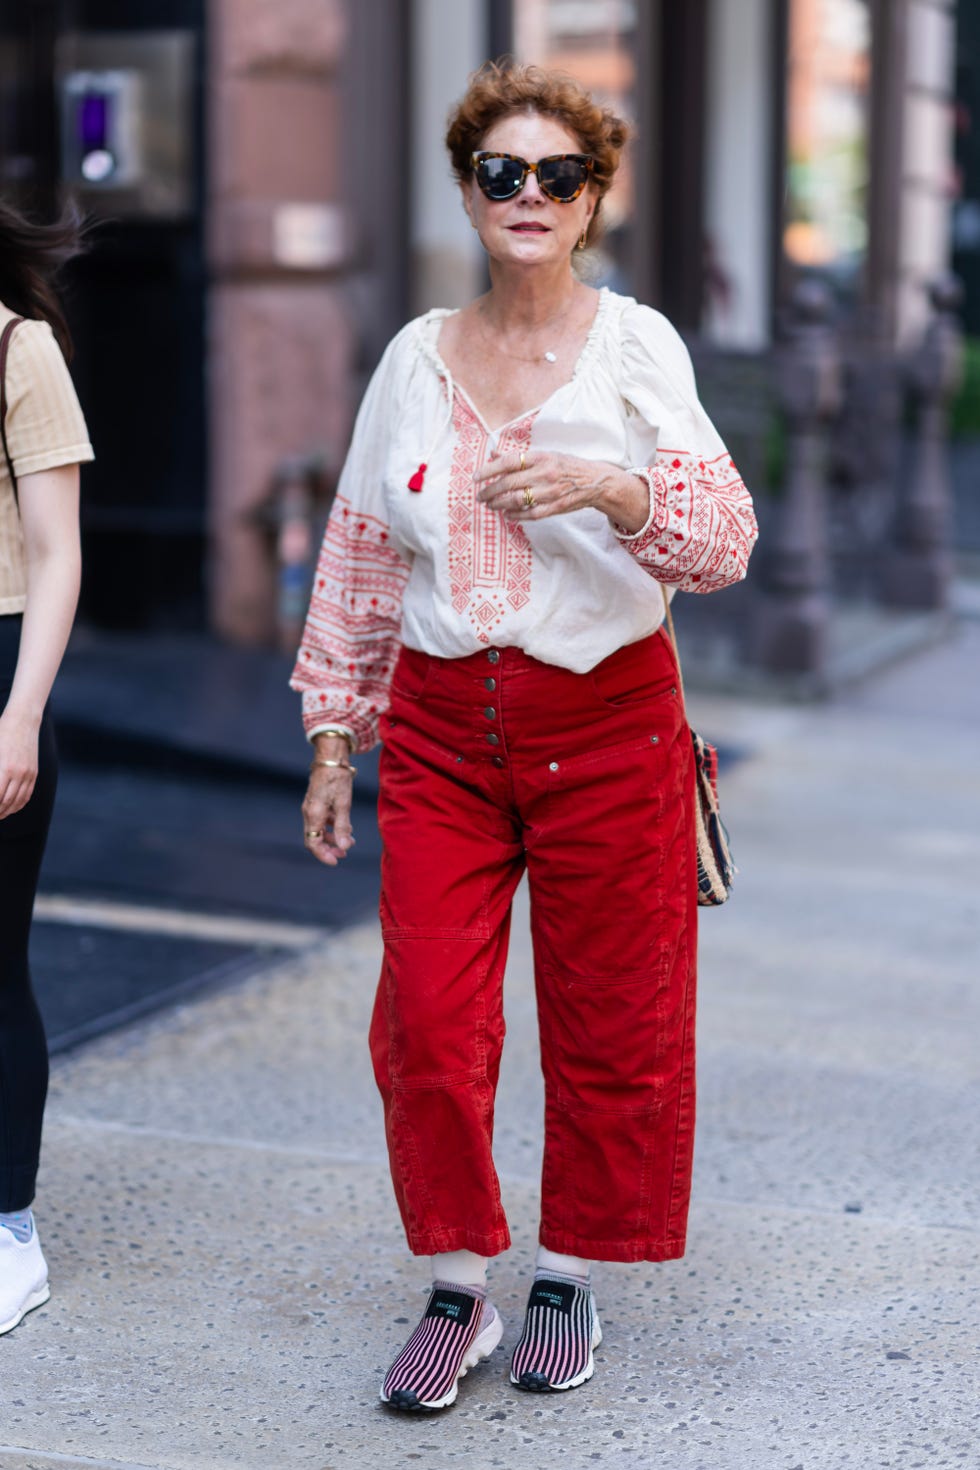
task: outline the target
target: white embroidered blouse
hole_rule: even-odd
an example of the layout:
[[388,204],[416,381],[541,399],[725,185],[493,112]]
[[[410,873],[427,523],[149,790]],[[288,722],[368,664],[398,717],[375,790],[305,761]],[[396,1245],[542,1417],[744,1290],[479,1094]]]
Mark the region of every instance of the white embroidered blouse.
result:
[[[451,375],[436,349],[445,310],[433,310],[409,323],[390,343],[365,393],[322,545],[309,611],[290,687],[303,694],[303,720],[309,738],[326,727],[344,727],[361,750],[375,745],[400,645],[443,657],[464,657],[485,647],[515,645],[539,660],[584,673],[620,647],[653,633],[663,618],[661,587],[708,593],[742,579],[757,532],[751,498],[698,399],[689,355],[678,333],[660,313],[603,289],[592,328],[570,380],[529,413],[492,431]],[[637,470],[650,489],[650,513],[644,527],[632,536],[618,529],[599,510],[585,509],[524,524],[509,523],[475,500],[473,473],[496,447],[502,454],[553,450]]]

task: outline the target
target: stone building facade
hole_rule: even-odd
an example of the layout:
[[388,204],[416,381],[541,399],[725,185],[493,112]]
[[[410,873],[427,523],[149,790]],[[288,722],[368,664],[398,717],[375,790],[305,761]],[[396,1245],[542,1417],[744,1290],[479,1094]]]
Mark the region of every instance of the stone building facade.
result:
[[[88,479],[86,537],[98,589],[87,592],[89,617],[128,626],[205,626],[233,641],[261,644],[274,638],[282,570],[276,555],[275,492],[299,456],[334,475],[363,383],[388,338],[407,317],[431,304],[454,305],[481,288],[485,270],[458,201],[440,142],[447,110],[472,68],[504,51],[571,70],[633,119],[637,134],[593,272],[667,311],[703,355],[735,364],[748,385],[781,341],[794,284],[814,275],[826,282],[852,342],[897,355],[919,338],[930,311],[924,284],[948,266],[956,4],[951,0],[580,0],[45,0],[8,0],[0,26],[2,188],[29,205],[52,210],[66,183],[103,225],[75,277],[72,307],[80,343],[77,374],[100,456]],[[66,96],[131,85],[130,107],[142,98],[145,188],[122,176],[87,179],[66,151]],[[185,58],[186,84],[171,103],[148,103],[167,35]],[[184,130],[184,192],[150,187],[155,172],[172,168]]]

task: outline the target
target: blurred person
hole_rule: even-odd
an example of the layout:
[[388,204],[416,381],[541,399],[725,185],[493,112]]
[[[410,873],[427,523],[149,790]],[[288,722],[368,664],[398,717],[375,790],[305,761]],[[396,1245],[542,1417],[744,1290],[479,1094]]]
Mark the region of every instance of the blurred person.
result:
[[78,248],[78,226],[71,215],[54,225],[38,226],[0,202],[0,332],[3,336],[3,453],[0,465],[0,904],[0,1335],[49,1298],[48,1273],[32,1212],[48,1078],[47,1044],[28,967],[28,942],[35,893],[55,795],[56,755],[47,702],[73,623],[80,581],[79,464],[94,457],[66,363],[72,354],[69,333],[52,284],[56,271]]
[[380,768],[383,964],[369,1040],[383,1099],[393,1185],[411,1252],[431,1257],[432,1290],[423,1318],[383,1380],[381,1399],[402,1410],[439,1409],[455,1401],[458,1379],[499,1344],[503,1324],[487,1296],[487,1261],[511,1244],[492,1156],[494,1101],[504,1031],[502,989],[513,891],[528,873],[545,1100],[544,1162],[537,1270],[509,1376],[528,1391],[568,1390],[591,1378],[600,1331],[590,1280],[591,1261],[662,1261],[684,1254],[693,1139],[696,894],[692,752],[661,588],[708,592],[742,578],[756,533],[750,498],[697,398],[690,360],[680,337],[660,313],[578,279],[572,261],[595,235],[628,129],[569,78],[534,67],[489,65],[476,74],[451,116],[446,141],[466,212],[489,257],[490,291],[459,311],[435,309],[408,324],[389,345],[364,398],[324,541],[292,685],[303,693],[304,725],[316,751],[303,810],[307,849],[329,867],[351,851],[352,754],[385,739]]

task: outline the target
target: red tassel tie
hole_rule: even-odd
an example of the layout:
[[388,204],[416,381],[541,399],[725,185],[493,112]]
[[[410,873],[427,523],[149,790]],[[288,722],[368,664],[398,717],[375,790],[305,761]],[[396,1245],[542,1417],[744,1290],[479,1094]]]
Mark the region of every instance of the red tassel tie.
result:
[[408,489],[413,492],[421,492],[423,488],[425,474],[428,467],[424,462],[415,473],[411,477],[408,482]]

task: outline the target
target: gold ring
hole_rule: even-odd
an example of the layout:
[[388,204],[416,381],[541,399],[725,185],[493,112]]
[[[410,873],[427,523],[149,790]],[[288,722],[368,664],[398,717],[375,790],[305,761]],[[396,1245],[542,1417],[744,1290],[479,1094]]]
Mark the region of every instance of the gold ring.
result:
[[314,839],[322,837],[323,833],[322,829],[307,829],[305,834],[307,838],[312,838]]
[[522,450],[520,458],[520,470],[523,471],[526,466],[526,459],[525,452]]
[[530,487],[525,487],[523,491],[523,504],[526,509],[532,509],[536,504],[536,500]]

